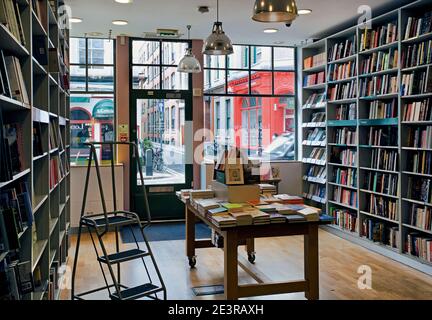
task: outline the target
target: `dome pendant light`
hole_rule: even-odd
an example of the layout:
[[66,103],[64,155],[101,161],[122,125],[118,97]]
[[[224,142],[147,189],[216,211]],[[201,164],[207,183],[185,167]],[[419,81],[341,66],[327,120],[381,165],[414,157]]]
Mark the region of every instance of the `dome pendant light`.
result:
[[[179,72],[186,73],[197,73],[201,72],[201,66],[199,61],[197,60],[192,51],[192,48],[187,48],[184,56],[180,61],[178,65],[177,71]],[[188,40],[190,40],[190,32],[191,26],[189,25],[187,26],[188,32]]]
[[230,39],[226,35],[223,30],[222,26],[222,22],[219,21],[219,0],[217,0],[217,21],[213,24],[212,34],[208,37],[204,43],[203,48],[203,53],[209,55],[228,55],[233,53],[233,46]]
[[252,19],[259,22],[281,22],[285,23],[289,25],[295,20],[298,15],[298,11],[297,6],[295,0],[256,0],[255,2]]

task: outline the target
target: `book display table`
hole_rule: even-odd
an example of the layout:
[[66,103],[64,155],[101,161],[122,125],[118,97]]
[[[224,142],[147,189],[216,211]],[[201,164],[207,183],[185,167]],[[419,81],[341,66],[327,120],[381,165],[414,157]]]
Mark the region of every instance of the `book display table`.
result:
[[[193,207],[188,200],[179,198],[185,205],[186,231],[186,253],[191,267],[195,267],[196,261],[195,249],[215,247],[211,240],[195,240],[195,223],[200,220],[207,224],[214,231],[223,236],[224,264],[224,294],[226,300],[235,300],[239,298],[275,294],[298,292],[305,292],[305,297],[310,300],[319,300],[318,225],[331,224],[331,219],[323,218],[318,221],[295,222],[229,227],[219,227]],[[304,278],[296,281],[278,282],[264,282],[262,274],[258,275],[250,270],[250,264],[254,259],[254,239],[268,237],[295,236],[304,234]],[[259,282],[255,284],[238,285],[238,265]],[[245,245],[249,258],[249,262],[239,259],[237,250],[239,245]]]

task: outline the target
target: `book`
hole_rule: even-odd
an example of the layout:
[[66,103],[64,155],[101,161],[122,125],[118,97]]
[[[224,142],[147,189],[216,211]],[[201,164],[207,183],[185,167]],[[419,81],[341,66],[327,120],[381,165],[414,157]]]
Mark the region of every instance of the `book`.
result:
[[5,61],[7,72],[8,77],[9,75],[9,81],[11,94],[12,98],[17,100],[21,102],[27,106],[30,106],[30,102],[25,83],[23,77],[20,63],[17,57],[11,56],[5,56]]
[[330,214],[334,219],[333,223],[341,228],[352,232],[356,232],[358,229],[358,224],[357,213],[351,210],[332,207],[330,207]]
[[7,70],[4,51],[0,49],[0,75],[2,87],[2,91],[0,93],[1,94],[7,97],[12,98],[11,90],[10,87],[9,76],[7,72]]
[[221,228],[226,227],[233,227],[237,226],[237,222],[235,218],[228,214],[218,214],[220,215],[215,215],[211,218],[213,223],[217,226]]
[[43,36],[34,36],[33,39],[33,55],[38,62],[43,66],[48,66],[48,58],[47,47],[46,38]]
[[298,214],[304,216],[307,221],[319,221],[319,216],[320,210],[315,208],[310,207],[306,207],[298,211]]

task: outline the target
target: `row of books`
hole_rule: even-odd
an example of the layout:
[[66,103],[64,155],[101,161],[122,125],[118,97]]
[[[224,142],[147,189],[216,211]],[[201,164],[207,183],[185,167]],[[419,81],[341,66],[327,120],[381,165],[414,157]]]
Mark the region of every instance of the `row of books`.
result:
[[402,55],[401,62],[402,68],[407,68],[419,66],[432,63],[432,40],[430,40],[410,45],[404,50]]
[[373,30],[365,28],[361,35],[360,42],[360,51],[362,51],[370,49],[375,48],[397,41],[398,37],[398,26],[397,21],[393,21],[381,26],[374,28]]
[[336,186],[333,191],[333,200],[339,203],[351,206],[352,207],[358,207],[358,201],[357,192],[355,191]]
[[423,127],[409,127],[408,130],[406,137],[407,141],[407,146],[410,147],[419,148],[432,149],[432,126],[427,126]]
[[32,0],[32,8],[45,31],[48,26],[47,8],[46,5],[45,1],[41,0]]
[[325,202],[326,196],[326,189],[325,185],[319,184],[309,184],[307,189],[304,193],[304,197],[310,199],[323,199]]
[[432,262],[432,240],[431,236],[427,237],[418,233],[409,233],[407,236],[406,242],[405,244],[406,250],[409,254],[420,258],[428,262]]
[[409,172],[424,174],[432,175],[432,153],[429,151],[416,151],[412,152],[409,152],[407,156],[407,161],[406,170]]
[[23,76],[22,70],[20,62],[18,58],[14,56],[8,55],[2,50],[0,50],[0,95],[2,95],[16,100],[23,103],[26,107],[30,106],[30,102],[28,93]]
[[311,86],[324,83],[325,81],[325,73],[323,70],[322,72],[310,74],[311,75],[306,75],[303,80],[303,85],[304,87]]
[[357,94],[357,84],[356,80],[352,80],[352,81],[345,83],[339,83],[333,86],[328,89],[328,96],[329,100],[333,101],[336,100],[351,99],[356,98]]
[[342,150],[338,148],[333,148],[330,160],[333,163],[345,165],[350,166],[356,166],[357,161],[356,158],[356,151],[354,150],[348,149],[344,149]]
[[361,62],[360,67],[360,71],[359,69],[360,74],[368,74],[387,70],[395,68],[398,66],[398,50],[390,48],[387,52],[384,51],[374,52]]
[[367,137],[368,145],[371,146],[397,146],[398,144],[398,131],[397,127],[391,127],[390,126],[383,128],[375,127],[371,127],[369,128],[369,132]]
[[398,175],[388,173],[374,172],[368,171],[365,176],[364,185],[364,189],[375,192],[396,196],[398,195]]
[[357,116],[356,103],[351,103],[353,104],[344,104],[336,107],[336,112],[335,116],[336,120],[356,120]]
[[324,129],[318,128],[316,128],[312,130],[308,130],[308,132],[306,136],[306,141],[314,142],[325,141],[326,137],[326,133]]
[[416,204],[410,204],[409,210],[408,211],[407,220],[408,224],[427,231],[432,231],[432,209],[429,207],[424,206],[420,206]]
[[378,148],[379,149],[373,149],[371,152],[370,164],[370,168],[375,169],[391,171],[398,171],[398,151],[390,150],[386,150]]
[[311,120],[310,122],[318,123],[321,122],[325,122],[326,118],[326,113],[324,112],[313,112],[311,116]]
[[346,169],[338,168],[334,171],[334,175],[333,180],[336,184],[339,184],[344,185],[356,188],[357,186],[357,170],[355,169],[350,169],[352,168]]
[[314,178],[313,181],[316,180],[315,182],[325,182],[326,176],[326,167],[324,166],[320,166],[310,165],[308,169],[305,176],[302,178],[305,180],[312,181],[308,178]]
[[400,233],[399,232],[399,227],[391,226],[386,223],[382,222],[369,218],[365,218],[362,223],[361,235],[372,241],[381,243],[389,246],[395,248],[399,248],[399,241],[398,241]]
[[351,212],[350,210],[332,207],[331,207],[329,211],[330,215],[331,216],[335,219],[334,224],[338,226],[343,229],[353,232],[356,232],[358,229],[358,220],[357,213],[355,212]]
[[326,149],[324,148],[313,148],[309,155],[308,155],[307,159],[311,160],[320,161],[325,161],[326,159]]
[[389,199],[384,197],[371,194],[372,195],[368,195],[369,201],[366,202],[367,204],[366,210],[371,214],[389,219],[395,221],[399,220],[397,200]]
[[333,138],[333,142],[339,144],[344,144],[351,145],[356,143],[357,134],[355,129],[345,127],[340,129],[336,129],[334,132]]
[[62,150],[64,150],[64,146],[63,141],[60,130],[60,127],[56,124],[55,120],[51,119],[49,123],[50,127],[49,144],[49,150],[51,150],[57,148],[61,151]]
[[24,143],[24,137],[21,124],[17,123],[5,124],[3,121],[2,113],[0,110],[0,182],[4,182],[12,180],[14,175],[19,174],[23,170],[26,165],[24,158],[24,152],[25,148]]
[[432,11],[427,11],[425,14],[420,17],[410,17],[408,18],[406,28],[404,34],[404,40],[408,39],[432,32]]
[[60,181],[65,175],[65,171],[62,160],[58,157],[60,156],[54,155],[50,160],[50,179],[49,184],[50,190],[54,188]]
[[13,301],[24,300],[27,294],[29,294],[34,291],[35,286],[34,285],[33,277],[31,268],[32,268],[30,261],[22,261],[20,262],[17,258],[9,262],[7,258],[0,261],[0,301]]
[[26,40],[22,22],[21,18],[21,14],[19,4],[17,0],[0,0],[0,23],[7,27],[14,37],[20,43],[24,46],[26,46]]
[[428,66],[427,71],[421,71],[408,73],[402,75],[401,88],[401,95],[405,96],[406,95],[410,95],[423,94],[432,92],[432,72]]
[[331,81],[341,80],[356,76],[356,61],[351,61],[341,64],[335,64],[329,65],[328,70],[328,80]]
[[398,93],[398,77],[387,74],[386,75],[376,76],[369,78],[360,79],[359,88],[359,95],[362,97],[367,97],[387,94]]
[[326,62],[326,54],[327,53],[323,52],[310,57],[305,58],[304,61],[304,69],[308,69],[319,66],[324,65]]
[[397,117],[398,108],[396,99],[392,99],[391,102],[385,102],[376,100],[371,102],[369,105],[369,114],[368,118],[371,119],[376,119],[393,118]]
[[344,41],[343,41],[336,43],[330,47],[328,55],[328,61],[330,62],[351,56],[355,54],[356,52],[356,37],[354,36],[350,38],[349,38]]
[[432,203],[431,198],[432,200],[431,193],[431,179],[424,178],[420,177],[408,177],[407,194],[407,198],[428,203]]
[[43,128],[42,127],[46,125],[36,121],[34,122],[33,123],[33,133],[32,137],[33,151],[33,157],[36,157],[44,154],[43,142],[42,133]]
[[431,98],[430,98],[419,101],[412,102],[405,105],[403,117],[403,121],[432,121],[431,102]]
[[326,103],[326,97],[324,93],[312,93],[314,94],[310,95],[303,106],[303,108],[320,108],[325,107]]

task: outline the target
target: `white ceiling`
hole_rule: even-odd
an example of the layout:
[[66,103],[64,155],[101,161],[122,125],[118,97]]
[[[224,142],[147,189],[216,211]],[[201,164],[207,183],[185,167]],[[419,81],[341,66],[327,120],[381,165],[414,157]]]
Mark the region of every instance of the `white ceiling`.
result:
[[[216,0],[136,0],[131,4],[119,4],[112,0],[66,0],[67,4],[71,6],[72,16],[82,18],[84,22],[72,25],[71,36],[83,36],[87,33],[94,32],[101,32],[106,38],[111,28],[113,37],[122,34],[140,37],[145,32],[153,32],[158,28],[170,28],[179,29],[182,33],[186,33],[185,25],[192,24],[192,38],[203,39],[210,34],[212,24],[216,19]],[[283,41],[285,45],[293,45],[300,44],[302,40],[314,37],[320,33],[352,21],[358,16],[357,10],[360,5],[369,5],[372,9],[372,14],[380,13],[385,6],[396,6],[409,1],[403,0],[297,0],[298,8],[309,8],[313,10],[313,14],[298,17],[289,29],[283,24],[265,24],[252,21],[251,17],[254,0],[220,0],[220,19],[223,23],[224,29],[234,43],[271,44],[278,41]],[[210,13],[200,14],[197,9],[201,4],[210,6]],[[128,20],[129,24],[125,26],[118,26],[112,25],[112,21],[117,19]],[[280,30],[275,34],[264,34],[262,30],[268,27],[275,27]]]

